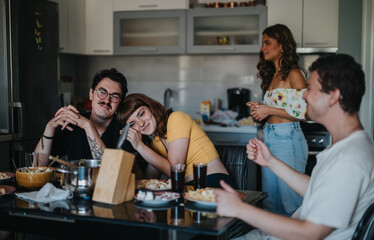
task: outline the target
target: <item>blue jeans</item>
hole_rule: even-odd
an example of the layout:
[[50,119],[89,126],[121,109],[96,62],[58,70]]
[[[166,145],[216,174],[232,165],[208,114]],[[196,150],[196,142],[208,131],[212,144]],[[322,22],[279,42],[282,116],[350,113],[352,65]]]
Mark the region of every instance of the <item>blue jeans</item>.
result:
[[[289,122],[291,123],[265,124],[263,130],[265,144],[268,146],[273,155],[291,167],[300,172],[304,173],[308,154],[308,147],[299,122]],[[273,173],[270,169],[263,167],[262,170],[262,191],[268,192],[268,196],[263,203],[264,209],[268,210],[272,212],[284,215],[289,216],[301,205],[303,198],[295,192],[284,182]]]

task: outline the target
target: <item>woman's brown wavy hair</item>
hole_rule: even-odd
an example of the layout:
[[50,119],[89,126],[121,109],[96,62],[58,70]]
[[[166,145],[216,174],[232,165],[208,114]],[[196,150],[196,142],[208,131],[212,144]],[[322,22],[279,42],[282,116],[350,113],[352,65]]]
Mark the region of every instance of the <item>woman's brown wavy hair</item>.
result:
[[[296,68],[300,69],[299,62],[299,57],[296,51],[296,43],[290,30],[287,26],[280,24],[276,24],[265,29],[262,34],[265,34],[271,38],[275,40],[281,45],[283,50],[282,55],[279,60],[280,72],[283,80],[287,80],[286,79],[291,69]],[[264,55],[261,50],[259,56],[260,59],[257,65],[258,72],[257,76],[262,79],[261,87],[263,97],[267,90],[272,80],[276,70],[273,61],[267,61],[264,59]]]
[[143,94],[137,93],[129,94],[120,105],[118,111],[117,117],[120,122],[125,125],[127,120],[139,107],[144,106],[148,107],[155,118],[157,123],[157,127],[154,133],[157,136],[164,138],[166,135],[166,130],[168,118],[171,113],[172,113],[172,109],[167,109],[161,104],[157,101]]

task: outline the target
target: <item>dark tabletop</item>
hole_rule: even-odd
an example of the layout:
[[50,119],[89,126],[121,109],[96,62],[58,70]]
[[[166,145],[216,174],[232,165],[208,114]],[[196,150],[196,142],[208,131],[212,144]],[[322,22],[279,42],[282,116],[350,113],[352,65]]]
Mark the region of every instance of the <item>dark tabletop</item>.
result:
[[[183,198],[161,205],[151,206],[138,201],[129,201],[116,205],[109,205],[76,198],[70,200],[54,202],[49,204],[35,203],[29,202],[16,197],[14,193],[0,196],[0,229],[9,231],[40,234],[54,236],[85,238],[96,238],[107,237],[111,235],[116,236],[123,234],[139,239],[145,237],[149,239],[161,239],[170,238],[170,234],[197,235],[210,236],[214,238],[227,235],[230,229],[235,229],[235,225],[240,221],[234,218],[220,217],[216,214],[215,206],[207,206],[185,200]],[[245,193],[246,197],[244,201],[255,205],[267,197],[267,193],[252,191],[240,191]]]

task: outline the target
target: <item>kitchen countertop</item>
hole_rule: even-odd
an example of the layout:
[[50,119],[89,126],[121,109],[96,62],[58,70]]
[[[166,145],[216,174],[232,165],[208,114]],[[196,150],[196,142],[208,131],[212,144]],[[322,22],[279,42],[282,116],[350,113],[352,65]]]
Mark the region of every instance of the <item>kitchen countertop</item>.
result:
[[205,125],[200,127],[206,132],[213,132],[232,133],[252,133],[256,134],[257,132],[257,126],[255,125],[242,125],[238,127],[234,126],[229,126],[225,127],[218,125]]
[[12,140],[12,135],[10,134],[6,134],[4,135],[0,135],[0,142],[3,142]]

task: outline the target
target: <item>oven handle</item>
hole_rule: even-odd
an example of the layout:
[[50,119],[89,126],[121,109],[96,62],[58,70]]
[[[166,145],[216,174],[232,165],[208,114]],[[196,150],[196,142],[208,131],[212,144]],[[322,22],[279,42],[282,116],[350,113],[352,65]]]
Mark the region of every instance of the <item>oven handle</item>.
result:
[[313,155],[313,156],[318,154],[319,153],[321,152],[319,151],[308,151],[308,155]]

